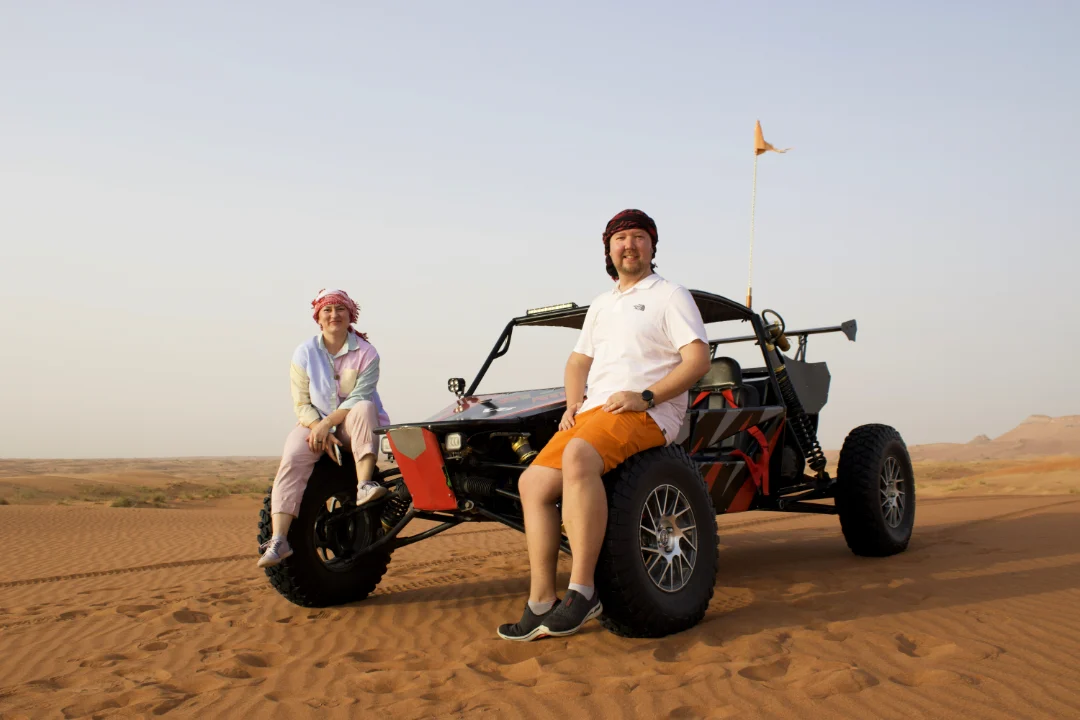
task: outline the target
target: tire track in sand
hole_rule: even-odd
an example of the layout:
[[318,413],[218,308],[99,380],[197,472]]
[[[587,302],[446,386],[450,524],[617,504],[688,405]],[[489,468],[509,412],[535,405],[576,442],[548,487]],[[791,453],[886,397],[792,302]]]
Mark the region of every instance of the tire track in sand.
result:
[[232,562],[253,559],[255,555],[247,554],[161,563],[148,565],[71,574],[17,580],[0,582],[0,588],[13,587],[45,583],[58,582],[147,571]]

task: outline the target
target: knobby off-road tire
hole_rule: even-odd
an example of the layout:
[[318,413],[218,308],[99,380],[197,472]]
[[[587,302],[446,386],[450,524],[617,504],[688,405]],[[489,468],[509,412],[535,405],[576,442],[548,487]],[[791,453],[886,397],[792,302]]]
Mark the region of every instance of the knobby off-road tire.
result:
[[[649,449],[634,456],[604,477],[608,500],[608,524],[596,571],[596,585],[604,610],[599,622],[609,631],[625,637],[662,637],[694,627],[704,616],[714,592],[719,550],[715,510],[706,486],[696,466],[680,446]],[[672,538],[665,532],[668,548],[690,552],[690,545],[695,545],[691,564],[689,555],[672,563],[665,560],[663,554],[647,546],[660,542],[658,534],[652,531],[658,521],[657,511],[665,500],[672,516],[678,514],[676,534],[685,536]],[[658,563],[672,564],[670,576]],[[695,527],[692,533],[686,528],[692,523]]]
[[[379,551],[354,559],[351,555],[374,542],[382,533],[378,511],[359,512],[346,522],[334,521],[355,504],[357,484],[354,464],[348,461],[340,468],[325,455],[315,466],[304,493],[299,513],[290,526],[287,540],[295,553],[276,566],[263,568],[272,586],[289,601],[302,607],[324,607],[362,600],[372,593],[385,573],[390,559],[390,551]],[[258,540],[261,545],[272,537],[271,497],[268,492],[260,515]],[[379,477],[398,472],[394,469],[375,474]]]
[[895,429],[887,425],[871,424],[858,427],[849,433],[843,444],[838,463],[835,501],[844,537],[852,552],[861,556],[881,557],[896,554],[906,549],[911,536],[915,514],[915,483],[910,457],[904,441]]

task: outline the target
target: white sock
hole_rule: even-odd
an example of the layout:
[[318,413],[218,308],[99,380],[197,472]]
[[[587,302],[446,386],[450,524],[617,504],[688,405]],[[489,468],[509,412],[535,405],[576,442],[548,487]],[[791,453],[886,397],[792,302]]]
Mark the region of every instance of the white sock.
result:
[[536,615],[541,615],[549,611],[554,606],[554,601],[542,602],[537,602],[529,600],[528,605],[531,611]]
[[594,587],[572,583],[568,585],[568,590],[572,590],[576,591],[590,601],[594,592]]

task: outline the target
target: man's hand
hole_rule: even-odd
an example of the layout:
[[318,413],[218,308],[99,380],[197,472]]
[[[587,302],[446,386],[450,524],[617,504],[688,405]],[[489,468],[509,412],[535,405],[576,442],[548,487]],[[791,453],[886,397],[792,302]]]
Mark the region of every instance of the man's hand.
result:
[[317,453],[327,449],[326,440],[329,435],[330,425],[323,419],[309,427],[310,433],[307,439],[308,446],[311,451]]
[[574,426],[575,422],[575,416],[584,403],[582,401],[568,406],[559,425],[559,430],[567,430]]
[[604,410],[612,414],[619,414],[626,411],[635,412],[641,412],[647,409],[648,405],[639,392],[627,391],[621,391],[611,395],[603,407]]

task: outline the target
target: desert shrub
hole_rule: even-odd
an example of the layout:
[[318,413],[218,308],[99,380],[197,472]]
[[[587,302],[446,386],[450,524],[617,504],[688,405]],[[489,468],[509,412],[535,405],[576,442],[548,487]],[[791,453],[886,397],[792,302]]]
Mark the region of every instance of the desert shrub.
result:
[[134,507],[136,504],[135,500],[130,497],[125,496],[121,497],[117,497],[110,503],[111,507],[125,508],[130,507]]

